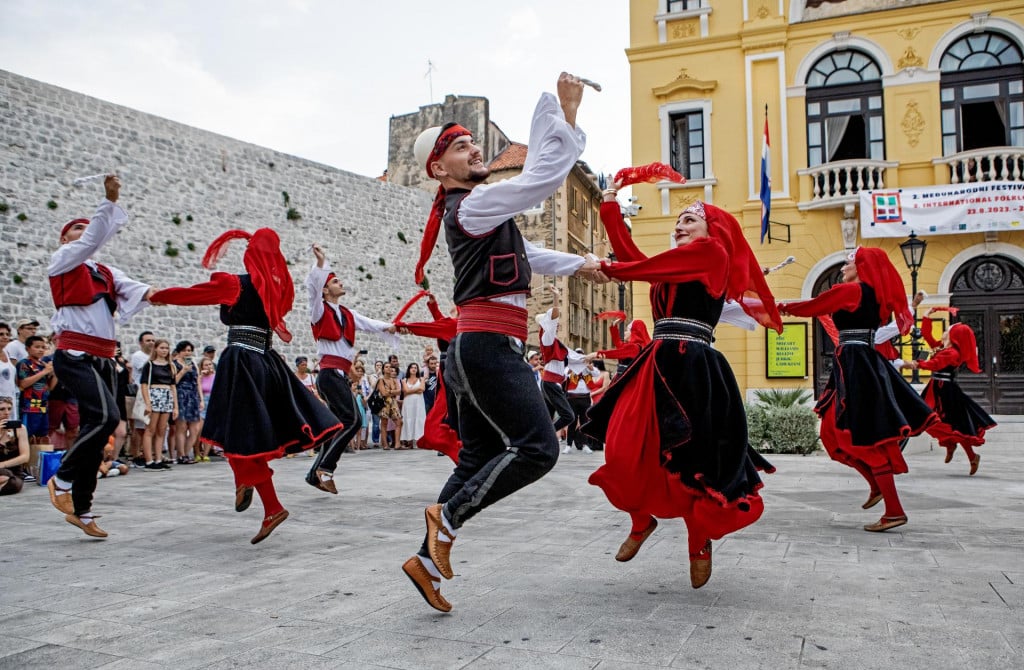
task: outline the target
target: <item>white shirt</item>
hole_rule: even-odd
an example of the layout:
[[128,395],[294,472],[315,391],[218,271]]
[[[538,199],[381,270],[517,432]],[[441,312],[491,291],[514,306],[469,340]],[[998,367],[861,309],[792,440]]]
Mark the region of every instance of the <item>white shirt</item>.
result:
[[[311,324],[317,324],[325,313],[325,305],[329,306],[341,320],[338,305],[326,302],[323,297],[323,288],[332,270],[327,262],[322,268],[314,264],[306,278],[306,284],[309,300],[309,308]],[[365,317],[353,309],[349,309],[354,321],[354,329],[358,331],[376,333],[395,350],[399,342],[398,337],[385,331],[394,324]],[[338,340],[317,339],[317,355],[321,357],[327,355],[338,356],[350,361],[354,359],[357,349],[342,338]]]
[[5,347],[4,351],[11,360],[12,364],[15,364],[19,361],[28,358],[27,350],[24,344],[18,339],[14,339]]
[[[544,313],[536,317],[536,321],[542,330],[541,339],[542,346],[547,347],[553,346],[557,335],[558,319],[552,317],[553,307]],[[564,360],[545,360],[543,370],[563,378],[565,377],[566,364]],[[576,352],[569,352],[572,354]]]
[[150,360],[150,356],[140,349],[131,355],[130,362],[132,369],[132,381],[137,385],[141,384],[141,379],[142,369],[145,365]]
[[583,354],[570,350],[568,358],[567,373],[574,373],[580,377],[575,388],[567,388],[567,393],[575,395],[590,395],[590,390],[586,383],[582,378],[590,368],[590,364],[586,362]]
[[[551,196],[560,187],[585,148],[586,136],[582,130],[569,125],[555,96],[544,92],[538,101],[532,120],[526,160],[521,174],[507,180],[476,186],[462,201],[459,208],[459,224],[468,234],[476,236],[487,234],[509,219]],[[542,249],[524,240],[527,259],[533,271],[543,275],[565,276],[574,274],[585,261],[579,256],[549,249]],[[527,292],[495,297],[490,300],[525,308]]]
[[[94,269],[97,264],[90,258],[127,223],[127,215],[123,208],[104,198],[79,240],[62,245],[53,254],[47,272],[51,277],[67,273],[83,263]],[[110,340],[115,340],[115,324],[105,302],[101,300],[85,306],[71,306],[58,308],[51,319],[52,329],[56,335],[66,330]],[[119,319],[122,324],[148,304],[143,298],[151,286],[134,281],[121,271],[107,265],[113,276]]]

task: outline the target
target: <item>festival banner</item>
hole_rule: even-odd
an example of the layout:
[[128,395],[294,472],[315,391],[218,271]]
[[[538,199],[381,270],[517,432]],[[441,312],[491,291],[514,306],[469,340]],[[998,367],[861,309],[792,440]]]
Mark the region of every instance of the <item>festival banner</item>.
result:
[[1024,231],[1024,182],[991,181],[897,189],[882,189],[860,192],[861,238],[906,237],[913,231],[919,236],[975,233],[989,231]]

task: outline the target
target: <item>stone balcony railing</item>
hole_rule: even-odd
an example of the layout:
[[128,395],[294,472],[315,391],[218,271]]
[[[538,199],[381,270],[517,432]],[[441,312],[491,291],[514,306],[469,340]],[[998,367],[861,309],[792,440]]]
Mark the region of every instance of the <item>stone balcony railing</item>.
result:
[[840,208],[859,202],[859,191],[886,188],[885,178],[887,170],[898,167],[898,162],[864,159],[853,159],[822,164],[817,166],[798,170],[798,175],[810,177],[811,200],[798,202],[798,209],[805,210]]
[[939,158],[933,159],[932,163],[936,168],[936,183],[957,184],[961,183],[995,181],[1008,181],[1017,182],[1024,181],[1024,147],[1016,146],[1001,146],[967,151]]

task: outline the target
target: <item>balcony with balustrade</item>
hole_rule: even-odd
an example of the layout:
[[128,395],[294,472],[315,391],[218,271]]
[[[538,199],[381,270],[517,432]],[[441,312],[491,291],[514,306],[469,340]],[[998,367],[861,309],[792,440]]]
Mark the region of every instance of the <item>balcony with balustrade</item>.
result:
[[808,168],[797,170],[798,175],[809,178],[809,186],[800,192],[811,194],[811,199],[798,202],[798,209],[803,210],[832,209],[843,209],[848,205],[855,205],[859,200],[860,191],[886,188],[888,172],[898,168],[899,162],[867,159],[853,159],[826,163]]
[[1000,181],[1019,182],[1024,181],[1024,146],[998,146],[961,152],[931,160],[935,170],[935,184],[956,184],[976,182]]

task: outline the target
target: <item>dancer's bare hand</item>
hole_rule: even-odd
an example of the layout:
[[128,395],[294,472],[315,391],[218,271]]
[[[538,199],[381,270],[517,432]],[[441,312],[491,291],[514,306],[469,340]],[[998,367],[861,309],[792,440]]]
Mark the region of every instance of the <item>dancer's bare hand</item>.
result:
[[118,200],[121,183],[116,175],[111,174],[105,178],[104,183],[105,192],[107,200],[114,202]]
[[565,115],[567,122],[575,128],[576,114],[582,99],[584,85],[581,82],[580,78],[565,72],[561,72],[557,84],[557,89],[559,101]]
[[322,248],[319,244],[314,243],[312,246],[312,251],[315,257],[317,262],[317,266],[323,268],[325,261],[325,256],[324,252]]
[[601,261],[596,258],[586,258],[582,266],[575,272],[576,276],[582,277],[599,284],[611,281],[601,270]]

